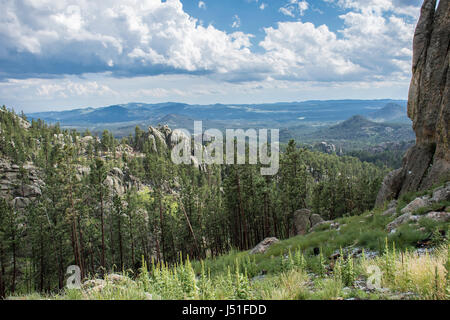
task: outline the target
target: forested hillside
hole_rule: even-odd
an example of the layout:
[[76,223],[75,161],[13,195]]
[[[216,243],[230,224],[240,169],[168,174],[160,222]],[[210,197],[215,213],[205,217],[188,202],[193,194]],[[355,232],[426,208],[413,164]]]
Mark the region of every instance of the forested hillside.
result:
[[63,288],[67,265],[81,266],[82,277],[95,277],[118,270],[131,270],[136,273],[144,261],[150,266],[152,261],[170,265],[176,263],[180,256],[195,259],[220,256],[231,249],[248,250],[269,235],[283,239],[300,233],[294,222],[294,211],[307,208],[325,220],[360,214],[372,208],[382,179],[387,170],[351,157],[340,157],[298,148],[294,141],[290,141],[280,159],[280,170],[276,176],[261,176],[258,165],[174,165],[170,158],[170,147],[162,138],[170,136],[171,131],[168,127],[145,130],[136,127],[135,134],[118,141],[106,130],[101,137],[92,136],[88,131],[83,133],[60,129],[58,125],[50,126],[41,120],[26,121],[25,116],[19,116],[3,107],[0,113],[0,207],[0,296],[37,291],[49,292]]

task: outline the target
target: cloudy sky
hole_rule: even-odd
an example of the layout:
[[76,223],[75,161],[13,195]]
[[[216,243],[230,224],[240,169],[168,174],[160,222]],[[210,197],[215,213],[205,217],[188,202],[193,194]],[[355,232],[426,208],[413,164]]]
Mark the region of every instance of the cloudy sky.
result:
[[364,99],[385,98],[406,99],[409,84],[412,40],[415,25],[422,0],[123,0],[0,0],[0,103],[23,111],[57,110],[132,102],[156,102],[171,101],[206,104],[215,103],[252,103],[322,99],[360,98]]

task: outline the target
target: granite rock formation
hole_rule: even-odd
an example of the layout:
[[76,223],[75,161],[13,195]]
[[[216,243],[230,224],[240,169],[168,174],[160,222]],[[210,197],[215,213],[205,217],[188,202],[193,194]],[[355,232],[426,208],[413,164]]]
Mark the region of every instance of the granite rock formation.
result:
[[408,150],[404,157],[402,168],[392,172],[386,176],[377,198],[376,204],[381,205],[387,200],[393,199],[407,192],[427,189],[436,184],[450,180],[450,143],[449,138],[450,110],[450,94],[449,90],[450,78],[449,62],[450,34],[450,1],[440,1],[438,5],[436,0],[425,0],[422,7],[420,17],[415,32],[413,44],[412,78],[410,86],[408,101],[408,116],[412,120],[416,138],[416,144]]

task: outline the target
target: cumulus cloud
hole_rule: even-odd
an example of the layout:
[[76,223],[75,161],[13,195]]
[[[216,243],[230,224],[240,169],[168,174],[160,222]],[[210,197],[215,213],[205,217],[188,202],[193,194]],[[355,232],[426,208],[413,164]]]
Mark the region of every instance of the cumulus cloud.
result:
[[267,8],[268,4],[265,3],[261,3],[261,5],[259,7],[260,10],[265,10],[263,9]]
[[51,1],[47,0],[3,0],[2,5],[4,11],[0,18],[0,77],[28,77],[40,74],[81,74],[87,72],[101,72],[110,71],[117,75],[152,74],[180,72],[206,73],[231,71],[235,68],[239,68],[238,62],[244,59],[251,60],[249,35],[242,33],[227,33],[210,26],[204,27],[183,11],[180,0],[145,0],[141,1],[129,0],[78,1],[72,0]]
[[281,13],[287,16],[293,17],[295,16],[292,9],[285,7],[281,7],[279,10]]
[[391,11],[395,13],[409,16],[415,19],[419,17],[420,11],[420,6],[423,0],[324,0],[325,2],[334,3],[343,8],[348,9],[356,9],[366,13],[371,12],[378,14],[383,13],[381,12]]
[[[306,21],[280,22],[274,27],[265,28],[264,39],[258,44],[264,51],[252,50],[251,35],[241,32],[225,32],[211,25],[203,26],[184,11],[180,0],[120,0],[86,1],[64,0],[59,1],[43,0],[1,0],[4,11],[0,18],[0,78],[38,78],[108,72],[115,77],[132,77],[163,74],[182,74],[207,75],[209,79],[230,82],[248,82],[274,79],[281,81],[355,81],[404,80],[409,78],[414,19],[408,12],[417,3],[401,0],[324,0],[345,9],[339,17],[343,22],[342,30],[332,31],[325,25],[318,26]],[[51,93],[71,95],[80,92],[89,92],[89,87],[109,95],[107,88],[97,87],[93,83],[87,84],[88,88],[78,88],[64,82],[64,89],[57,86],[42,87],[39,92],[44,96]],[[283,8],[284,14],[299,17],[310,9],[307,1],[289,0]],[[242,25],[239,16],[235,15],[231,25],[234,29]],[[159,90],[152,93],[162,96],[169,93]]]
[[312,23],[292,22],[284,22],[278,24],[278,28],[266,28],[267,37],[259,44],[267,50],[267,59],[272,63],[277,66],[277,73],[274,77],[284,79],[300,79],[310,81],[314,80],[329,81],[343,79],[347,76],[362,72],[364,70],[345,56],[341,50],[342,41],[337,39],[337,35],[330,31],[327,26],[323,25],[316,28]]
[[198,8],[202,9],[206,9],[206,5],[204,1],[199,1],[198,4]]
[[307,1],[303,0],[289,0],[288,3],[279,9],[280,10],[278,11],[287,16],[294,17],[297,15],[303,16],[305,12],[309,8],[309,4]]
[[38,96],[43,97],[50,97],[59,96],[64,98],[82,96],[89,96],[93,94],[102,96],[108,94],[116,95],[117,93],[107,86],[99,84],[95,81],[88,81],[83,83],[79,83],[68,80],[64,80],[57,83],[49,83],[39,84],[36,88],[36,92]]
[[[69,98],[73,99],[99,97],[117,97],[118,93],[109,86],[96,80],[90,79],[77,79],[71,78],[57,79],[32,79],[10,79],[4,82],[0,82],[0,93],[3,98],[7,100],[12,98],[16,100],[19,98],[23,101],[29,100],[32,101],[40,100],[47,101],[54,99],[65,99]],[[26,96],[24,98],[24,92],[27,92]]]
[[414,26],[414,20],[401,18],[393,8],[393,0],[335,0],[337,4],[350,10],[346,13],[339,16],[344,22],[344,28],[336,32],[330,31],[326,25],[316,26],[307,22],[281,22],[275,27],[266,28],[266,38],[259,44],[267,51],[266,56],[269,62],[277,66],[277,72],[271,75],[275,78],[330,81],[378,80],[397,79],[407,80],[410,75],[411,50]]

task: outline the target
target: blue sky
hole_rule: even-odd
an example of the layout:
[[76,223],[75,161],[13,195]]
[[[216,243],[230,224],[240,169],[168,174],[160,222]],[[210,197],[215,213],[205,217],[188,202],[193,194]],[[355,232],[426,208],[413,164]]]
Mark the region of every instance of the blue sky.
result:
[[422,1],[418,0],[190,0],[106,0],[98,1],[76,0],[2,0],[0,22],[0,103],[26,112],[100,106],[135,101],[150,103],[168,101],[206,104],[215,103],[254,103],[316,99],[368,99],[385,98],[406,99],[410,78],[412,37]]

